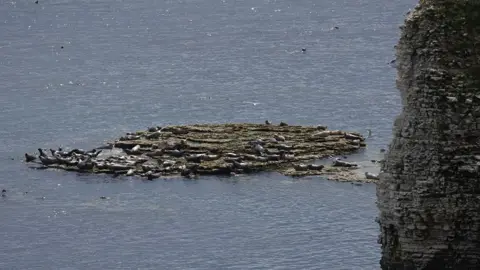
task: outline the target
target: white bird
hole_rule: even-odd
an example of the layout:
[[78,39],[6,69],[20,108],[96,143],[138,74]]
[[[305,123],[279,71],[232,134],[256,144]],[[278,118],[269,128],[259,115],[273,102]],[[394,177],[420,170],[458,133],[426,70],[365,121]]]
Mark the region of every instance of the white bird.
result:
[[242,103],[246,103],[254,105],[252,106],[256,106],[261,103],[257,102],[254,102],[246,101]]

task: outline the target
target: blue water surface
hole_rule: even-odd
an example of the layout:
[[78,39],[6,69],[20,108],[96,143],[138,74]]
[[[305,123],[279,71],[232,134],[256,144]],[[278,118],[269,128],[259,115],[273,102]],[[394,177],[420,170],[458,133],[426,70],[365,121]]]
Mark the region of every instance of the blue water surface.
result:
[[395,69],[390,66],[404,14],[416,1],[385,0],[331,1],[297,0],[134,0],[65,0],[0,1],[0,187],[7,190],[7,196],[0,199],[0,269],[368,269],[377,269],[380,253],[377,237],[375,187],[369,184],[361,186],[327,181],[318,177],[294,179],[271,173],[230,178],[206,177],[196,181],[171,179],[150,182],[132,178],[81,175],[67,172],[33,170],[21,162],[23,154],[37,149],[64,146],[91,148],[124,133],[156,125],[203,123],[283,121],[303,125],[326,125],[330,128],[374,133],[363,153],[365,159],[377,158],[379,150],[389,143],[393,119],[401,109],[398,92],[395,88]]

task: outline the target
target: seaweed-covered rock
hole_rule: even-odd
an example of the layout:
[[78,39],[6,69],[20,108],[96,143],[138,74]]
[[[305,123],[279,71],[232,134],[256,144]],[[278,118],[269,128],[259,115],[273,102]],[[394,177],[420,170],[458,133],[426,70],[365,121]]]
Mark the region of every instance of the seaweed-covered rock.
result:
[[[359,133],[327,130],[322,126],[312,127],[306,126],[259,124],[199,124],[195,125],[156,127],[134,133],[130,133],[102,147],[103,153],[96,150],[69,155],[62,157],[52,150],[52,156],[46,156],[42,157],[45,167],[95,173],[109,173],[117,175],[138,175],[151,180],[163,176],[179,175],[189,177],[197,175],[227,175],[265,171],[275,171],[287,175],[297,176],[331,174],[335,171],[344,172],[352,169],[331,170],[325,169],[325,165],[307,164],[312,161],[337,155],[343,155],[357,151],[365,146],[365,139]],[[60,161],[66,158],[70,159],[69,163]],[[32,161],[31,155],[28,161]]]

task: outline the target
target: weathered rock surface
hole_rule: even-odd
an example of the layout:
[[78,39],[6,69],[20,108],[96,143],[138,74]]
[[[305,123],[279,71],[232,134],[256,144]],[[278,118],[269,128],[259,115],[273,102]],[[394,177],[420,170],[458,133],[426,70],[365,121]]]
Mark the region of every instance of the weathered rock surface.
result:
[[[159,177],[179,175],[186,177],[194,177],[198,175],[230,175],[268,171],[274,171],[291,176],[325,175],[334,180],[371,182],[373,179],[366,179],[354,171],[355,166],[328,166],[312,163],[313,161],[354,152],[365,147],[365,140],[359,133],[329,130],[322,126],[311,127],[284,125],[260,124],[203,124],[183,126],[152,127],[145,131],[129,133],[104,147],[101,153],[97,150],[87,151],[79,150],[63,151],[51,150],[52,155],[47,155],[40,149],[40,160],[44,167],[93,173],[105,173],[130,176],[138,175],[151,180]],[[26,153],[26,160],[32,161],[32,156]]]
[[382,246],[381,269],[478,269],[480,264],[480,127],[480,1],[442,1],[424,0],[407,16],[397,48],[397,86],[400,90],[404,108],[394,125],[394,138],[390,146],[377,187],[378,206],[380,211],[379,221],[381,232],[379,241]]

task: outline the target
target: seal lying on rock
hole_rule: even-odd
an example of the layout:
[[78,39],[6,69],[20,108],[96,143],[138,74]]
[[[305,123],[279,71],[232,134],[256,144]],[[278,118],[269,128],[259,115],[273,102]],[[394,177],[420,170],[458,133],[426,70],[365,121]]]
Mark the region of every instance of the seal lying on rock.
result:
[[365,175],[366,179],[379,180],[379,178],[377,174],[369,173],[370,172],[365,172]]
[[46,157],[48,156],[44,153],[43,149],[39,148],[38,147],[39,156]]
[[[271,161],[277,161],[281,159],[281,156],[277,154],[270,154],[266,156],[266,160]],[[259,159],[256,160],[263,161],[265,160]],[[259,157],[262,158],[264,157]]]
[[360,136],[350,133],[345,133],[345,138],[351,140],[360,140],[361,138]]
[[318,164],[309,164],[308,167],[308,169],[313,170],[319,170],[319,171],[323,169],[324,167],[324,165]]
[[77,164],[78,169],[83,170],[88,170],[93,168],[94,166],[93,162],[91,161],[91,157],[87,157],[82,160],[80,160]]
[[243,169],[249,169],[251,167],[251,163],[243,162],[233,162],[234,168]]
[[258,144],[259,145],[265,145],[266,143],[267,142],[263,140],[265,139],[259,138],[258,138],[254,140],[249,142],[248,144],[252,146],[254,146]]
[[263,146],[259,144],[255,144],[254,147],[253,147],[256,153],[257,154],[261,156],[264,154],[265,150]]
[[69,151],[67,155],[70,156],[75,153],[76,154],[85,155],[88,153],[85,150],[81,149],[71,149],[73,150]]
[[156,126],[152,127],[149,127],[148,130],[150,132],[155,132],[159,130],[160,128]]
[[205,160],[206,154],[201,153],[203,154],[195,154],[187,155],[184,157],[187,161],[197,163],[201,163],[201,162],[204,158]]
[[[242,159],[254,161],[258,160],[259,156],[254,155],[250,154],[244,154],[242,158],[239,159],[241,160]],[[239,160],[235,160],[238,161],[239,161]]]
[[128,171],[130,168],[130,166],[126,164],[115,163],[111,162],[113,163],[106,163],[105,167],[111,170],[112,171]]
[[284,144],[280,144],[276,146],[278,147],[276,148],[283,150],[290,150],[294,147]]
[[[107,173],[115,175],[137,175],[152,179],[162,176],[181,175],[188,177],[195,175],[225,175],[263,171],[276,171],[286,175],[303,176],[323,174],[340,176],[346,169],[329,167],[324,169],[322,165],[312,164],[306,165],[317,159],[327,157],[328,155],[339,156],[355,151],[361,147],[365,146],[363,137],[355,132],[347,139],[344,131],[327,131],[325,127],[308,126],[270,125],[241,123],[243,124],[229,124],[201,124],[182,126],[172,126],[161,129],[152,128],[148,131],[142,131],[128,134],[121,140],[115,140],[108,143],[109,147],[97,147],[90,151],[76,149],[69,151],[51,149],[52,156],[48,156],[40,149],[41,164],[51,168],[96,173]],[[351,163],[336,161],[336,166],[355,166]],[[113,149],[100,155],[99,149]],[[36,157],[26,155],[25,160],[32,160]],[[164,131],[154,138],[148,135]],[[361,144],[353,145],[357,137]],[[190,169],[194,164],[198,170]],[[311,138],[314,133],[318,137]],[[296,162],[306,162],[300,165]]]
[[43,165],[52,165],[57,163],[57,159],[53,157],[50,157],[45,154],[42,149],[38,148],[40,154],[39,157],[40,160]]
[[61,156],[67,156],[68,154],[68,152],[65,152],[61,151],[61,147],[59,150],[50,149],[50,151],[53,157],[54,156],[58,155]]
[[140,145],[137,145],[132,148],[130,149],[124,149],[124,152],[129,155],[138,155],[142,153],[140,150]]
[[123,141],[136,140],[140,139],[141,137],[137,135],[127,135],[123,137],[120,137],[119,141]]
[[275,133],[273,137],[278,141],[285,141],[286,140],[284,136],[276,134]]
[[133,176],[135,174],[135,170],[133,169],[129,169],[126,174],[126,176]]
[[302,164],[295,164],[294,167],[295,170],[298,171],[304,171],[308,170],[308,165]]
[[168,154],[174,157],[180,157],[184,156],[185,152],[177,149],[173,149],[175,150],[163,150],[163,152]]
[[358,167],[358,164],[351,162],[349,162],[343,161],[337,158],[333,162],[333,166],[336,167]]
[[102,150],[97,151],[96,149],[92,149],[92,150],[86,153],[89,156],[93,158],[97,157],[102,151]]
[[63,164],[71,166],[76,166],[78,164],[78,160],[74,157],[63,157],[59,155],[55,155],[57,156],[53,156],[57,159],[58,164]]
[[148,180],[152,180],[160,177],[162,175],[159,173],[155,173],[151,171],[148,172],[144,175],[146,176]]
[[36,160],[36,157],[27,153],[25,153],[25,162],[31,162]]
[[172,166],[176,164],[176,161],[172,160],[167,160],[163,161],[162,165],[165,166]]
[[295,160],[295,155],[293,154],[288,154],[284,151],[280,151],[280,155],[279,153],[280,159],[287,160]]
[[141,165],[141,167],[144,172],[148,172],[149,171],[154,170],[156,169],[158,165],[153,162],[153,161],[151,162],[147,162]]

